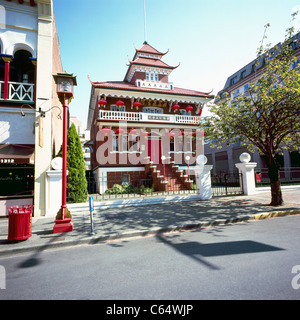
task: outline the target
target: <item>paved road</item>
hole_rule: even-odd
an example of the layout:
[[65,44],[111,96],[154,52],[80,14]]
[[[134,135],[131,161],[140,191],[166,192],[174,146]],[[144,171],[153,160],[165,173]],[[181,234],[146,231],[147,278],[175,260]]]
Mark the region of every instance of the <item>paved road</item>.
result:
[[159,299],[181,299],[185,300],[206,299],[300,299],[300,289],[296,289],[300,281],[292,271],[293,267],[300,274],[300,257],[299,239],[300,235],[300,215],[252,222],[247,222],[198,230],[156,235],[152,237],[123,239],[93,245],[36,252],[26,255],[20,255],[9,258],[0,258],[0,271],[5,270],[6,290],[0,290],[0,299],[123,299],[128,300]]

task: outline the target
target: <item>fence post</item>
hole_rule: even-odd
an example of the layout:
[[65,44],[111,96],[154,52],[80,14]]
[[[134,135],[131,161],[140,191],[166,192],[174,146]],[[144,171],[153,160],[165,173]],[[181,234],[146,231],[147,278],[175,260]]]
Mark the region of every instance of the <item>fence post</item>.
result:
[[208,200],[212,198],[211,174],[211,171],[213,167],[212,165],[206,165],[207,160],[206,156],[202,155],[201,155],[197,157],[197,165],[193,167],[193,169],[195,173],[197,190],[199,195],[200,195],[200,200]]
[[256,193],[255,178],[254,169],[257,165],[257,163],[253,162],[249,162],[251,158],[251,156],[247,153],[243,153],[240,155],[240,159],[241,163],[238,163],[234,165],[239,169],[239,173],[240,173],[242,177],[242,181],[241,182],[243,186],[243,191],[245,195],[251,195]]

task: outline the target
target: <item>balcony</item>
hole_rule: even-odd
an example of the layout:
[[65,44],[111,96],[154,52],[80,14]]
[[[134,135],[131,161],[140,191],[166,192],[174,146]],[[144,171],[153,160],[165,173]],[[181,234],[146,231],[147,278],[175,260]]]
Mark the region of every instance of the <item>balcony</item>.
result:
[[[30,102],[34,102],[34,84],[27,83],[9,82],[8,86],[8,97],[7,101],[11,101]],[[4,81],[0,81],[0,100],[4,100]]]
[[113,111],[103,110],[99,110],[99,116],[98,121],[104,120],[107,121],[118,121],[135,122],[164,123],[168,123],[173,124],[171,123],[181,124],[198,125],[200,121],[201,117],[197,116],[182,115],[172,114],[157,114],[153,113],[135,112]]

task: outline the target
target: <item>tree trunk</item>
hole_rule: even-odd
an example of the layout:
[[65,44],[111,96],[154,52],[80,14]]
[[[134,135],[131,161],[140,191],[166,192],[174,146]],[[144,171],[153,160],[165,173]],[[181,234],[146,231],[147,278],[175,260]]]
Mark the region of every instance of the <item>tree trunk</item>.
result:
[[283,201],[281,189],[280,174],[280,170],[279,172],[280,166],[275,162],[277,161],[272,160],[268,167],[268,175],[270,179],[271,187],[271,201],[270,205],[273,206],[279,206],[283,204]]

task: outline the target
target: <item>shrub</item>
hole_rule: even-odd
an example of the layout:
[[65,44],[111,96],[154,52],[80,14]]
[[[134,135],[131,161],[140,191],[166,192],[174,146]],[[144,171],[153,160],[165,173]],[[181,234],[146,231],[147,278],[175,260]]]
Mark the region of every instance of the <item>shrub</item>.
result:
[[135,193],[139,192],[139,188],[138,187],[134,187],[133,185],[129,183],[126,183],[122,185],[116,184],[114,184],[113,187],[112,187],[105,191],[106,194],[124,194]]
[[112,187],[105,191],[106,194],[123,194],[142,193],[149,193],[154,192],[154,189],[152,188],[146,187],[143,185],[142,184],[141,188],[136,187],[129,183],[126,183],[122,185],[116,184],[115,183]]

